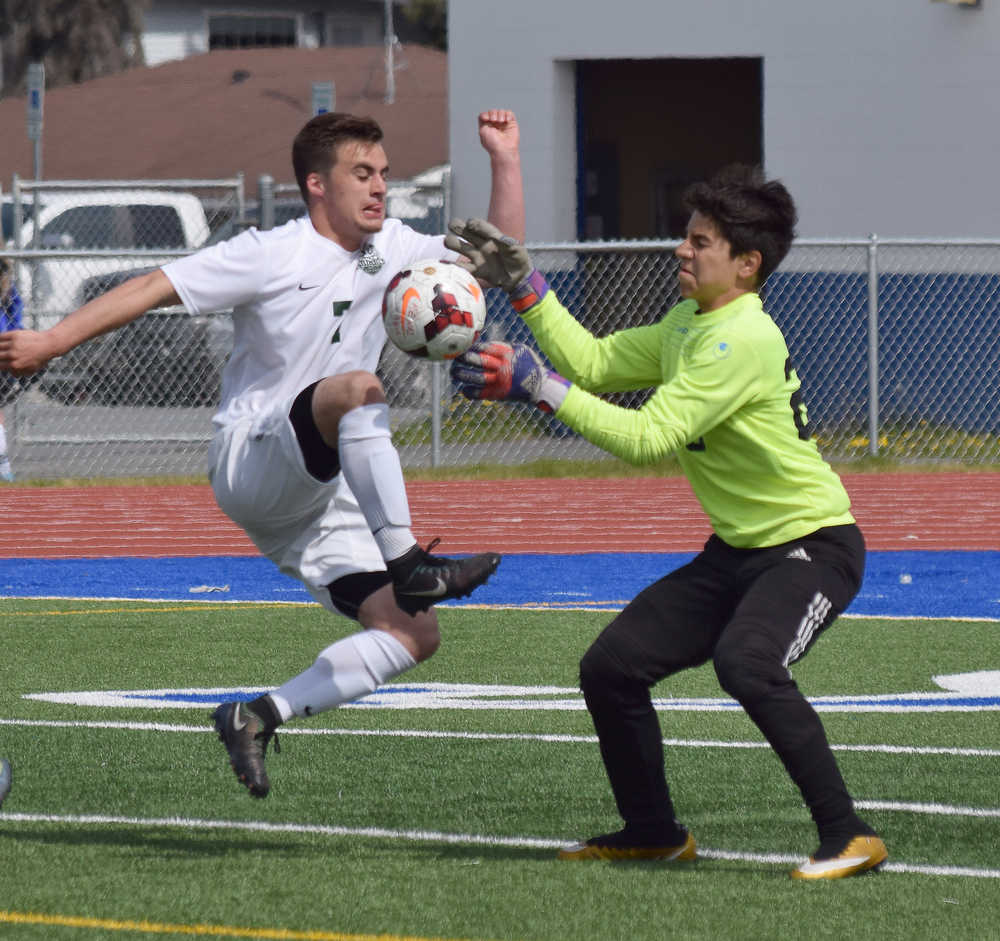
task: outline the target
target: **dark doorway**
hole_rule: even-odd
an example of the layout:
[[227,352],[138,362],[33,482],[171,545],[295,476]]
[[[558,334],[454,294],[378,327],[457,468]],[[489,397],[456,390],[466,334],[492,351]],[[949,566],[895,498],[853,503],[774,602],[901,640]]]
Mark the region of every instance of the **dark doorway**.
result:
[[578,236],[582,239],[630,239],[676,237],[683,235],[687,220],[681,206],[681,193],[691,183],[705,178],[729,163],[761,164],[763,159],[762,103],[762,60],[758,58],[669,59],[639,60],[590,60],[577,62],[578,141]]

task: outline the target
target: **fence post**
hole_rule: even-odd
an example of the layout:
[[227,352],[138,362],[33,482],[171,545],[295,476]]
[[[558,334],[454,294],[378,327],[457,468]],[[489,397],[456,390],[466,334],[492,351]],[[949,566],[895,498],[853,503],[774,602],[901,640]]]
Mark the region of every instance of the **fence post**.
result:
[[15,172],[12,176],[12,205],[13,209],[12,228],[12,235],[14,246],[19,249],[26,247],[23,245],[22,226],[23,198],[19,175]]
[[246,219],[246,205],[244,175],[243,171],[239,171],[236,175],[236,188],[235,186],[237,209],[237,222],[244,223]]
[[273,228],[275,223],[275,209],[274,178],[268,174],[261,174],[258,179],[259,218],[258,222],[260,230],[268,230]]
[[878,320],[878,292],[879,286],[877,249],[878,237],[873,232],[869,238],[867,268],[868,313],[867,318],[869,403],[868,410],[869,454],[876,456],[879,451],[879,372],[878,361],[879,343]]
[[431,468],[437,468],[441,462],[441,422],[442,376],[443,364],[439,362],[431,362],[431,432],[432,436],[431,447]]
[[451,171],[449,166],[442,174],[442,205],[443,229],[446,230],[447,226],[451,219]]

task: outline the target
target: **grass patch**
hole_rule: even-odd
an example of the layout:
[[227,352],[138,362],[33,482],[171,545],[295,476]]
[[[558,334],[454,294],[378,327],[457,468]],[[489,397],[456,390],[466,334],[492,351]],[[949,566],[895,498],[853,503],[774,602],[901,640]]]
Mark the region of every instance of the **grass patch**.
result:
[[[692,865],[565,865],[529,840],[568,841],[617,825],[617,818],[585,709],[532,709],[494,708],[339,709],[290,725],[279,754],[268,754],[274,790],[266,801],[252,801],[231,773],[203,703],[174,709],[84,706],[25,699],[28,692],[268,685],[291,676],[352,626],[312,606],[0,599],[7,653],[0,666],[0,750],[14,765],[14,789],[0,813],[0,853],[5,860],[0,936],[32,939],[145,937],[109,926],[127,921],[234,929],[240,938],[267,931],[463,939],[663,938],[665,926],[683,924],[685,938],[842,937],[860,930],[887,939],[992,936],[995,930],[999,819],[885,810],[863,812],[885,837],[894,863],[993,871],[993,878],[894,871],[829,885],[802,885],[787,878],[791,863],[769,862],[767,854],[804,855],[814,848],[815,832],[799,797],[769,749],[726,746],[761,741],[741,712],[663,712],[664,736],[690,743],[667,747],[667,769],[679,813],[705,849],[747,856],[701,859]],[[793,671],[807,695],[931,691],[935,674],[995,668],[999,652],[993,623],[844,618]],[[436,656],[407,674],[405,684],[450,683],[575,688],[578,659],[608,618],[607,612],[447,610],[439,612],[445,641]],[[857,799],[995,808],[1000,758],[842,750],[840,764]],[[995,712],[841,713],[824,716],[830,740],[836,744],[1000,748]],[[654,690],[658,696],[720,697],[711,668],[683,672]],[[34,926],[4,921],[5,913],[34,913],[51,921]],[[90,927],[57,923],[69,917],[97,919]]]

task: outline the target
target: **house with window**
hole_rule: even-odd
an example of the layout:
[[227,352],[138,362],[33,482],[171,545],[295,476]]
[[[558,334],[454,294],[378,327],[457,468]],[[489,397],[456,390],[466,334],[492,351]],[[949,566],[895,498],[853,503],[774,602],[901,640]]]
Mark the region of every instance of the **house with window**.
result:
[[151,0],[144,16],[144,33],[141,40],[146,61],[150,66],[219,49],[352,47],[384,45],[388,18],[391,31],[403,42],[414,40],[413,29],[400,11],[401,4],[375,0],[242,0],[238,3],[203,0]]

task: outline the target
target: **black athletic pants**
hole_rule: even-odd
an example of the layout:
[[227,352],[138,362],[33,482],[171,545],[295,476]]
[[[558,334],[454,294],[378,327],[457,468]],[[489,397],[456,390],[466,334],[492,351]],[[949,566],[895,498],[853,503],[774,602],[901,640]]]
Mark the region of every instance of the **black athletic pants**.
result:
[[760,549],[735,549],[712,535],[699,556],[642,591],[599,635],[580,662],[581,687],[599,739],[601,752],[620,814],[629,827],[672,832],[674,812],[665,778],[662,735],[649,687],[675,672],[712,661],[722,688],[740,703],[777,753],[811,811],[823,839],[853,825],[853,806],[818,717],[791,677],[788,666],[800,658],[856,595],[863,577],[865,550],[863,536],[855,524],[824,528],[793,542]]

